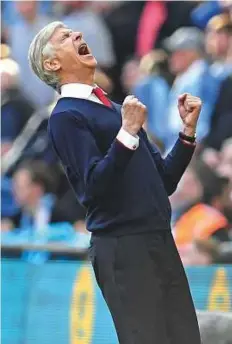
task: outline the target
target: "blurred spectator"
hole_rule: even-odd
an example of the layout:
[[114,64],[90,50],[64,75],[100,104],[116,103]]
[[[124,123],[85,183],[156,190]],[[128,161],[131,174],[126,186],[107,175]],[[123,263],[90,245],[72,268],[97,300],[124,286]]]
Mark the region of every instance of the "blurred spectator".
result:
[[15,60],[20,66],[20,71],[19,82],[24,96],[37,107],[41,107],[49,104],[54,98],[54,91],[40,80],[31,72],[27,58],[29,46],[36,33],[46,25],[52,19],[38,14],[38,4],[35,0],[31,1],[16,1],[15,4],[17,12],[17,16],[21,16],[8,27],[8,37],[10,46],[12,51],[12,55]]
[[207,147],[211,147],[219,151],[223,142],[223,141],[232,136],[232,74],[230,74],[222,83],[220,87],[219,93],[214,110],[212,116],[211,120],[210,131],[205,140],[204,143]]
[[196,172],[195,167],[195,158],[193,162],[189,165],[178,185],[178,187],[176,191],[170,198],[171,203],[172,207],[172,228],[175,224],[180,217],[203,197],[203,187],[201,182]]
[[212,17],[217,15],[221,13],[222,12],[222,8],[220,4],[220,1],[211,0],[209,1],[200,1],[200,4],[194,9],[193,10],[191,14],[192,22],[198,27],[202,29],[205,29],[208,22]]
[[214,264],[217,260],[219,255],[219,245],[216,241],[211,239],[205,240],[200,240],[198,239],[187,245],[179,248],[179,252],[182,261],[185,266],[197,266]]
[[112,34],[117,62],[113,76],[115,84],[114,96],[116,99],[121,101],[125,95],[122,91],[119,76],[125,63],[127,62],[130,56],[135,56],[139,58],[148,53],[155,48],[162,48],[162,43],[163,39],[169,36],[180,26],[190,26],[191,24],[190,14],[192,9],[196,6],[196,2],[192,1],[121,1],[117,7],[114,7],[105,14],[104,18]]
[[161,48],[162,42],[164,39],[170,36],[180,27],[191,26],[191,12],[198,2],[194,1],[146,1],[141,14],[138,25],[136,48],[137,55],[141,57],[148,53],[154,48]]
[[211,67],[213,74],[223,80],[228,74],[232,73],[232,20],[228,14],[225,13],[214,17],[208,22],[206,32],[206,51],[211,57],[214,62]]
[[115,8],[122,5],[120,4],[124,2],[120,0],[116,1],[104,1],[98,0],[100,1],[91,1],[91,5],[90,7],[96,12],[100,14],[100,13],[102,14],[107,13]]
[[[202,196],[195,199],[194,203],[188,206],[176,222],[174,226],[174,234],[177,245],[180,248],[190,244],[196,239],[205,240],[212,237],[221,241],[225,241],[229,240],[229,225],[228,210],[232,209],[231,205],[232,203],[229,199],[228,194],[228,179],[220,177],[212,170],[204,164],[198,162],[195,167],[195,172],[201,184],[202,190]],[[189,193],[197,193],[193,190],[189,190]],[[200,191],[199,194],[195,196],[200,196]]]
[[201,155],[202,160],[211,168],[215,170],[216,170],[219,175],[228,178],[231,182],[232,180],[232,137],[231,137],[224,141],[220,152],[211,148],[204,149],[203,153]]
[[13,189],[15,197],[21,209],[19,216],[12,219],[15,227],[22,229],[30,228],[35,231],[43,229],[47,224],[61,222],[71,222],[70,220],[64,212],[59,206],[55,196],[56,184],[55,176],[47,165],[41,161],[32,161],[22,164],[15,173],[13,179]]
[[138,26],[137,39],[137,56],[141,57],[149,53],[152,49],[155,44],[161,28],[163,25],[167,17],[167,7],[165,1],[146,1],[146,2],[141,15]]
[[136,57],[130,57],[125,63],[122,68],[121,79],[121,81],[123,89],[127,95],[132,93],[135,86],[140,80],[142,77],[139,66],[140,66],[140,60]]
[[115,62],[115,55],[113,49],[113,45],[111,35],[106,25],[100,15],[91,10],[89,1],[66,1],[61,3],[64,7],[63,9],[65,13],[62,20],[71,30],[82,32],[84,38],[90,47],[92,52],[96,58],[100,67],[106,70],[114,66]]
[[49,164],[57,163],[57,159],[49,141],[47,130],[47,125],[50,114],[51,107],[47,107],[39,111],[35,111],[30,118],[23,129],[20,134],[15,140],[10,149],[2,158],[2,163],[1,167],[2,173],[8,175],[6,176],[11,176],[21,162],[27,159],[40,159],[45,161]]
[[[231,180],[227,188],[226,188],[222,198],[221,205],[221,210],[222,210],[224,214],[227,218],[229,222],[231,231],[231,236],[232,234],[232,178]],[[232,240],[232,235],[231,238]]]
[[6,176],[2,176],[1,181],[1,230],[10,230],[13,226],[13,222],[9,219],[15,216],[19,213],[19,209],[18,205],[15,200],[12,190],[12,180]]
[[[1,155],[3,160],[11,149],[13,145],[14,140],[19,136],[30,117],[33,111],[32,105],[23,97],[18,88],[19,72],[19,66],[16,62],[9,58],[10,53],[10,49],[6,44],[1,44],[0,77],[1,75]],[[1,217],[8,217],[16,215],[18,211],[18,207],[12,194],[12,190],[11,179],[4,175],[2,175],[1,180]],[[2,223],[3,228],[7,228],[9,224],[9,221],[5,223],[5,227]]]
[[185,93],[189,93],[202,99],[203,105],[197,128],[197,136],[199,141],[208,133],[210,125],[210,121],[218,87],[218,83],[210,72],[208,63],[204,60],[204,36],[197,28],[179,28],[173,35],[165,40],[164,44],[167,50],[171,52],[170,61],[170,71],[176,75],[173,86],[170,93],[167,113],[168,119],[168,130],[166,130],[165,145],[168,150],[174,143],[179,132],[182,128],[182,125],[177,106],[177,100],[179,95]]
[[118,5],[110,8],[104,15],[104,19],[109,29],[112,36],[114,49],[117,63],[114,69],[111,73],[114,81],[114,87],[113,98],[117,101],[123,101],[125,94],[122,88],[121,79],[120,79],[123,66],[129,59],[130,57],[135,55],[136,40],[136,36],[138,27],[138,22],[144,5],[144,1],[117,1]]
[[[2,12],[1,10],[2,16],[2,21],[7,27],[11,25],[16,21],[20,20],[21,19],[21,15],[20,14],[17,10],[16,3],[18,1],[13,1],[3,0],[4,1],[1,1]],[[41,0],[37,0],[39,14],[46,15],[51,15],[53,2],[52,0],[47,0],[45,1]]]
[[168,72],[168,58],[165,52],[161,50],[155,50],[146,55],[141,59],[140,66],[140,71],[144,76],[141,81],[138,81],[131,94],[135,94],[139,100],[146,104],[148,110],[147,127],[147,131],[150,137],[155,142],[160,146],[162,141],[165,137],[166,127],[167,121],[166,110],[170,88],[169,84],[170,82],[170,76]]
[[218,165],[217,172],[218,170],[219,174],[226,177],[232,181],[232,134],[231,137],[224,141],[224,142],[221,149],[220,156],[220,162]]
[[[1,155],[6,154],[12,146],[13,142],[20,133],[30,117],[33,111],[33,107],[22,95],[19,90],[18,84],[20,76],[19,66],[16,62],[11,59],[9,57],[0,59],[1,92]],[[7,46],[3,46],[1,57],[3,55],[7,56],[7,49],[9,50]]]

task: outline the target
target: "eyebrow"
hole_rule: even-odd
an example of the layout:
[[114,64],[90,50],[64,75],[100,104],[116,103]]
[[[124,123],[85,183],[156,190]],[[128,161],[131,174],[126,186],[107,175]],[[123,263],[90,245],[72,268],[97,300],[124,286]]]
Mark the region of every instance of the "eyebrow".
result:
[[67,30],[61,32],[61,36],[60,39],[62,39],[65,34],[70,33],[74,30],[69,29],[65,29]]
[[62,35],[63,34],[68,32],[69,33],[73,31],[70,29],[65,29],[65,31],[62,31]]

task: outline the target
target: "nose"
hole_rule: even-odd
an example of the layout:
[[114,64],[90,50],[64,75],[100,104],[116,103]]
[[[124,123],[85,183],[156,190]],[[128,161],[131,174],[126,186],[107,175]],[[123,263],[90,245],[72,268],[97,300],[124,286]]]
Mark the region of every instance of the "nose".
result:
[[77,40],[81,40],[83,35],[82,34],[81,32],[73,32],[72,34],[72,38],[74,41]]

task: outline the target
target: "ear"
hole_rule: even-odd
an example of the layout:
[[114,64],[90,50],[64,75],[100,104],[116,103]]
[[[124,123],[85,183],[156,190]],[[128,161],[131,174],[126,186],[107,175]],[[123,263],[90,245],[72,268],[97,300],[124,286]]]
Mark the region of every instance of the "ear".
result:
[[44,67],[45,70],[50,71],[56,71],[60,70],[61,66],[59,61],[57,60],[59,59],[54,58],[52,59],[45,59],[43,63]]

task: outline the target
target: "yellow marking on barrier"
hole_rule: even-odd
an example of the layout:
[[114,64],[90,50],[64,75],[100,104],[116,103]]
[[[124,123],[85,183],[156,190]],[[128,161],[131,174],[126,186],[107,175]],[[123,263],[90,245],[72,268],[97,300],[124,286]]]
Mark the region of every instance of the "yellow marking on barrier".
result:
[[212,287],[209,293],[208,306],[208,310],[213,311],[220,311],[229,312],[231,309],[230,291],[229,287],[229,283],[227,277],[226,270],[223,268],[218,268],[216,271],[212,285]]
[[94,307],[94,287],[92,274],[91,270],[89,266],[83,266],[79,271],[73,286],[72,300],[70,314],[70,344],[91,344],[92,340],[93,329]]

